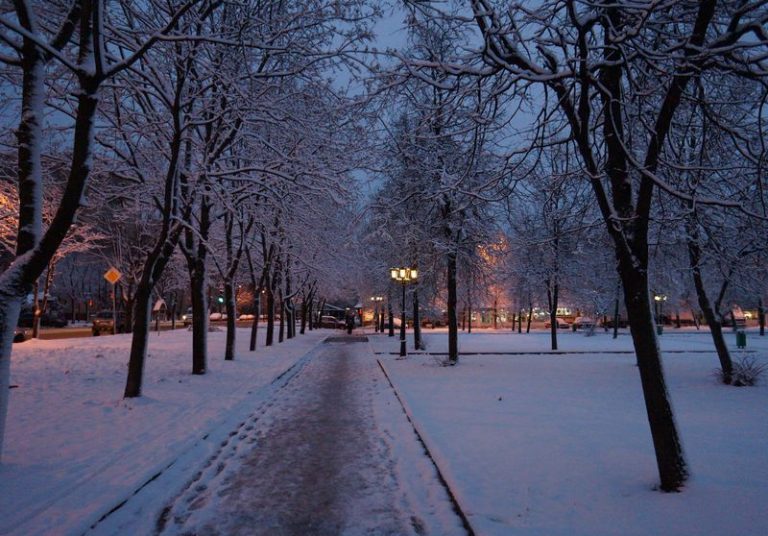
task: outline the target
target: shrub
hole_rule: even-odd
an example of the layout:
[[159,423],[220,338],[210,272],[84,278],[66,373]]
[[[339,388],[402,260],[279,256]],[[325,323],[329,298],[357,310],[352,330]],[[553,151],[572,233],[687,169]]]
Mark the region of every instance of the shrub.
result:
[[[748,356],[744,356],[738,362],[734,362],[733,367],[732,381],[731,384],[735,386],[752,386],[756,385],[763,374],[768,368],[768,363],[758,363],[754,357]],[[722,370],[718,368],[717,372],[718,378],[722,380],[723,376]]]

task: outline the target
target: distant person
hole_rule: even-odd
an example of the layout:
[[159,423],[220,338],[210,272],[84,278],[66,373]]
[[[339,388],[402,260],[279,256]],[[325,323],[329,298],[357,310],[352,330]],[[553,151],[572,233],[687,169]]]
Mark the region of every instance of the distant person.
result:
[[354,317],[353,315],[347,315],[346,318],[346,322],[347,334],[351,334],[353,330],[355,322]]

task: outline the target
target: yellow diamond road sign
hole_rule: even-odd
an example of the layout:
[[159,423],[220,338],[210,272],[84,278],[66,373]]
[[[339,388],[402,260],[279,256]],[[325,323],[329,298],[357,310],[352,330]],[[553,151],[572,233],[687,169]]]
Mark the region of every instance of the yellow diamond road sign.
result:
[[109,282],[114,285],[120,279],[122,275],[116,268],[112,267],[104,274],[104,278]]

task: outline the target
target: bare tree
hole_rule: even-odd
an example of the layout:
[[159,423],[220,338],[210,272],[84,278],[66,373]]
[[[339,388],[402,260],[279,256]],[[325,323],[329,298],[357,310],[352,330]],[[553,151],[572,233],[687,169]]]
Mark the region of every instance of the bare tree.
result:
[[[632,332],[663,491],[679,490],[688,473],[665,383],[654,327],[648,280],[648,233],[655,192],[661,190],[686,199],[686,193],[675,190],[659,171],[669,154],[668,135],[681,103],[702,76],[709,72],[734,83],[766,75],[765,48],[767,39],[762,29],[768,19],[768,10],[762,2],[746,4],[681,1],[664,4],[616,4],[612,2],[542,2],[529,10],[521,3],[490,0],[470,0],[461,4],[472,11],[472,21],[483,39],[471,52],[442,61],[405,61],[414,68],[438,67],[451,74],[506,80],[506,88],[495,97],[535,97],[530,88],[535,86],[544,105],[540,123],[557,135],[537,138],[551,144],[566,141],[574,146],[614,246]],[[470,21],[459,12],[429,3],[412,3],[415,7],[437,20]],[[696,199],[700,203],[730,204],[728,200]],[[565,122],[552,128],[560,117]]]
[[[19,1],[14,3],[14,12],[4,12],[0,17],[2,53],[0,61],[19,69],[22,77],[22,103],[18,133],[19,229],[17,235],[16,260],[0,276],[0,408],[0,446],[1,450],[8,400],[11,342],[22,299],[46,267],[69,231],[81,204],[90,173],[94,131],[101,87],[105,82],[134,64],[155,44],[170,34],[174,29],[178,19],[202,0],[190,0],[180,3],[158,26],[137,28],[135,35],[145,36],[138,41],[125,39],[124,28],[117,19],[125,12],[100,0],[73,0],[65,10],[59,10],[58,3],[52,12],[48,2]],[[77,88],[75,120],[71,136],[71,156],[68,175],[62,196],[49,226],[44,231],[42,223],[42,172],[41,165],[45,66],[52,60],[67,70]],[[70,44],[75,33],[78,40],[76,44]],[[152,1],[148,5],[159,7]],[[138,44],[135,48],[127,43]]]

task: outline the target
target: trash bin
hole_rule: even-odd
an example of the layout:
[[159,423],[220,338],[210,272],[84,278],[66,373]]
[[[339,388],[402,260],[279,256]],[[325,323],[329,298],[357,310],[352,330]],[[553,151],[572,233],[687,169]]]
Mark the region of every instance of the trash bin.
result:
[[736,338],[737,348],[741,349],[746,348],[746,332],[743,330],[738,330],[736,333]]
[[661,324],[657,324],[656,329],[657,335],[662,335],[663,333],[663,325]]

